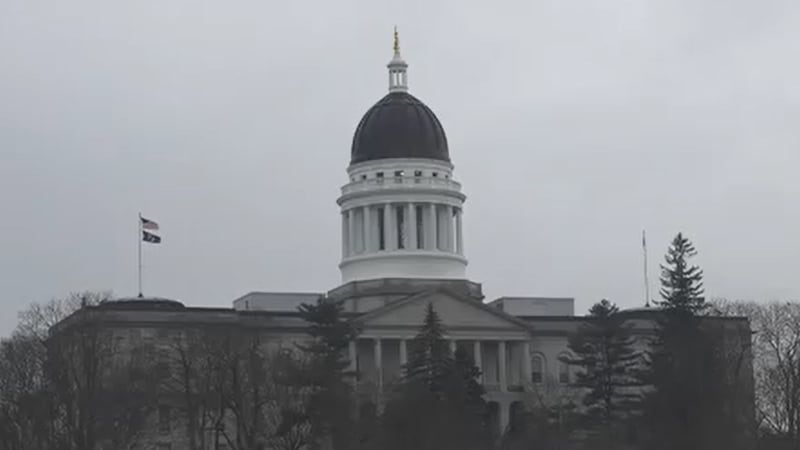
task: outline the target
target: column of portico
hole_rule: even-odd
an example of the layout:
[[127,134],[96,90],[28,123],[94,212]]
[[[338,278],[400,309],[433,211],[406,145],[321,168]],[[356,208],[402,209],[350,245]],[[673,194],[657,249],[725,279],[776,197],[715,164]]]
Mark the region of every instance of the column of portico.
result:
[[353,381],[357,380],[357,341],[352,339],[349,343],[348,352],[349,363],[348,370],[353,375]]
[[503,392],[507,391],[506,349],[506,341],[498,341],[498,353],[499,377],[500,391]]
[[457,342],[455,339],[451,339],[450,341],[449,339],[449,346],[451,355],[454,355],[456,351],[457,347]]
[[401,368],[407,364],[407,343],[405,339],[401,339],[399,343],[399,355]]
[[475,340],[473,344],[473,357],[475,366],[479,369],[480,373],[478,382],[482,384],[484,379],[483,374],[482,364],[481,341]]
[[378,338],[374,338],[374,355],[376,372],[377,376],[376,378],[379,393],[382,393],[383,385],[383,378],[382,355],[382,341]]

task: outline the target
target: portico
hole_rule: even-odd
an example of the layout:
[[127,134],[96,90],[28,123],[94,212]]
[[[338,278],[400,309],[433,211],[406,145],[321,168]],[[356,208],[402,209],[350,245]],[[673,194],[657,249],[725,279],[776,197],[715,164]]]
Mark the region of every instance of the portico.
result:
[[509,409],[513,400],[518,400],[518,394],[530,388],[532,368],[531,361],[531,331],[527,324],[477,300],[440,289],[435,289],[395,301],[369,312],[357,319],[363,328],[361,335],[349,345],[350,370],[357,374],[354,381],[359,391],[372,395],[380,402],[390,385],[402,379],[404,366],[407,362],[413,346],[413,341],[423,320],[427,305],[431,303],[439,315],[446,332],[445,338],[448,342],[452,352],[459,350],[470,355],[481,373],[480,381],[486,389],[487,399],[498,403],[498,426],[503,430],[509,421]]

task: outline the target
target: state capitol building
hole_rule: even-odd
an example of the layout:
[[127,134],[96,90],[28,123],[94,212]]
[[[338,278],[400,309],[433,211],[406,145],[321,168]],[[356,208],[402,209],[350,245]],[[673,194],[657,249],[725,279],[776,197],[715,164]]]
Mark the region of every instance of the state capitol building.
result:
[[[485,299],[480,283],[469,280],[462,219],[466,201],[453,164],[458,149],[450,150],[444,127],[431,109],[409,91],[407,65],[395,40],[394,55],[388,64],[388,92],[366,111],[355,130],[346,177],[337,201],[341,211],[341,284],[324,293],[250,292],[233,301],[230,308],[193,307],[173,300],[154,298],[130,298],[108,301],[90,309],[93,319],[109,323],[118,341],[139,340],[156,344],[171,332],[190,327],[252,327],[286,344],[305,339],[304,323],[296,309],[303,303],[315,303],[319,297],[344,303],[348,319],[357,322],[362,331],[349,348],[349,361],[358,374],[357,385],[378,397],[399,376],[408,356],[408,343],[418,333],[427,305],[432,304],[442,319],[451,348],[460,347],[470,352],[480,370],[495,429],[502,433],[526,392],[536,388],[556,390],[566,387],[573,375],[559,357],[568,351],[567,338],[585,319],[574,314],[574,298],[508,297]],[[644,334],[653,329],[652,315],[645,308],[627,311],[635,328]],[[55,337],[82,317],[83,309],[52,328]],[[154,438],[158,448],[170,448],[169,435]],[[731,318],[734,326],[745,324]]]

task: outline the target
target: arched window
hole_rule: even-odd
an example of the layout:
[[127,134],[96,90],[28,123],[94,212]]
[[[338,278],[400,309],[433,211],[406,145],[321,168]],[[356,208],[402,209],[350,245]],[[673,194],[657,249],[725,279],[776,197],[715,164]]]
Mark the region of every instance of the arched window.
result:
[[570,366],[566,361],[572,357],[567,353],[561,353],[559,356],[559,368],[558,377],[560,383],[568,383],[571,381]]
[[531,381],[534,383],[542,383],[544,379],[545,368],[544,357],[540,354],[532,354],[531,357]]

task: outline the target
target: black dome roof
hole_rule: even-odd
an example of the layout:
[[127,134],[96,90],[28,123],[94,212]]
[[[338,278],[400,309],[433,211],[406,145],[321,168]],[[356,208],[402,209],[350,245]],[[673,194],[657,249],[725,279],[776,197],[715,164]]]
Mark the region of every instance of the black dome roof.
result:
[[351,164],[367,161],[391,158],[423,158],[450,161],[446,136],[441,124],[433,112],[417,98],[405,92],[391,92],[381,99],[365,113],[354,134],[351,151]]

